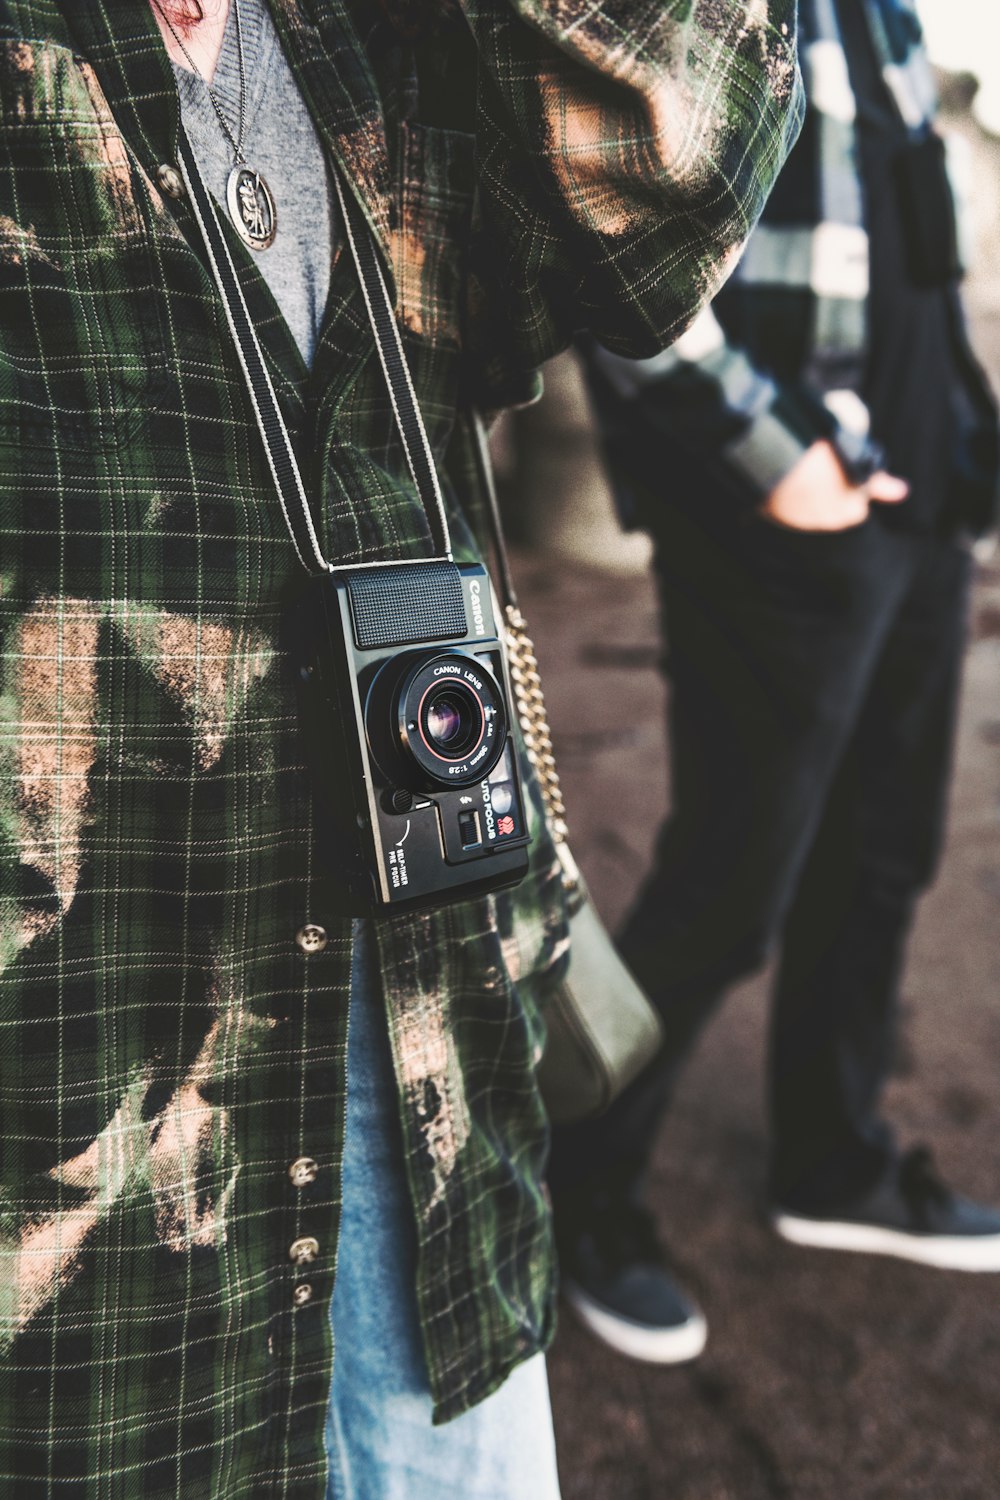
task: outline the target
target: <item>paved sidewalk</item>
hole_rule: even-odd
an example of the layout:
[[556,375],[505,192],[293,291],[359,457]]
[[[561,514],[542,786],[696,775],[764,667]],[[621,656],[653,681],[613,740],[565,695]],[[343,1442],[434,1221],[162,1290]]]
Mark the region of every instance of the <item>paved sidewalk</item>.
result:
[[[654,1168],[653,1199],[661,1224],[710,1320],[710,1344],[702,1362],[684,1371],[629,1364],[595,1343],[566,1316],[550,1363],[565,1500],[1000,1500],[1000,1278],[939,1273],[871,1259],[795,1250],[775,1242],[759,1221],[764,1159],[762,1079],[766,986],[757,980],[734,993],[691,1065]],[[942,877],[923,907],[907,977],[904,1038],[889,1105],[905,1139],[930,1139],[947,1174],[972,1194],[1000,1198],[1000,562],[980,570],[962,719],[949,848]],[[659,639],[652,589],[646,576],[618,578],[522,559],[518,570],[524,608],[539,647],[577,854],[610,926],[615,927],[640,877],[666,800],[662,729],[664,694],[656,670]]]

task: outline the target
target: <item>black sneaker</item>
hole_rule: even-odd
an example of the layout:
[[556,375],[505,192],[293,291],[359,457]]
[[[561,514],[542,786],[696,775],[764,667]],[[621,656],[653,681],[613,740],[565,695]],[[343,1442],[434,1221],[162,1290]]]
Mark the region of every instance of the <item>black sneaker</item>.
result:
[[958,1196],[938,1177],[929,1150],[918,1146],[894,1163],[892,1170],[869,1194],[848,1206],[844,1212],[826,1217],[806,1215],[778,1206],[773,1210],[772,1225],[779,1236],[796,1245],[886,1255],[942,1269],[1000,1272],[1000,1212]]
[[588,1221],[575,1212],[572,1225],[560,1224],[557,1210],[563,1294],[582,1323],[603,1343],[629,1358],[657,1364],[673,1364],[693,1360],[702,1352],[708,1334],[704,1316],[679,1288],[666,1268],[665,1256],[648,1212],[629,1201],[617,1197],[593,1201]]

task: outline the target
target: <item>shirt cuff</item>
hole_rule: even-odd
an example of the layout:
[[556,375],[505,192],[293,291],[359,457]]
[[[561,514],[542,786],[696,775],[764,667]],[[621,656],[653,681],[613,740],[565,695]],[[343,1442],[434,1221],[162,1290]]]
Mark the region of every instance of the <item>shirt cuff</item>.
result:
[[853,391],[831,392],[822,397],[805,385],[789,384],[775,387],[775,397],[767,409],[759,412],[744,430],[725,446],[724,458],[759,504],[791,471],[814,442],[825,440],[831,444],[850,484],[862,485],[883,462],[882,450],[870,439],[868,410]]
[[815,440],[827,433],[818,433],[809,440],[789,427],[772,412],[768,411],[758,416],[744,433],[725,447],[724,456],[726,462],[749,489],[755,501],[762,501],[795,466]]

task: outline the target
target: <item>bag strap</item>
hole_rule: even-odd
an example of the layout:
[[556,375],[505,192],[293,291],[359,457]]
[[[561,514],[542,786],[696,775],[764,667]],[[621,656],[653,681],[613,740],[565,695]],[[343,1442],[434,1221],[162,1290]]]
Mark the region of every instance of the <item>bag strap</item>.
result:
[[[238,354],[286,524],[299,561],[309,573],[335,573],[341,566],[326,560],[320,547],[300,470],[214,200],[206,186],[184,129],[179,134],[179,165]],[[416,397],[391,298],[368,224],[350,192],[345,191],[339,166],[332,171],[342,221],[358,277],[411,477],[428,517],[436,557],[453,560],[446,510],[432,451]],[[406,565],[398,560],[391,563],[368,563],[365,567]],[[411,560],[426,564],[426,558]]]

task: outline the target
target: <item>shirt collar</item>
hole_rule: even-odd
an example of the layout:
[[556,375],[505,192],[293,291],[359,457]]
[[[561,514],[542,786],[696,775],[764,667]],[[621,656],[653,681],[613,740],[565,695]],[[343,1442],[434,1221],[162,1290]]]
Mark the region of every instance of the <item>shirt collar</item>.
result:
[[354,193],[389,263],[391,179],[387,141],[379,87],[345,0],[268,0],[274,20],[323,142],[343,170],[349,190]]
[[125,139],[148,174],[153,179],[159,163],[176,161],[180,116],[177,89],[167,54],[148,0],[60,0],[64,17],[80,50],[91,66]]
[[[378,88],[368,59],[345,9],[345,0],[325,0],[319,5],[303,0],[268,0],[272,15],[322,140],[341,167],[389,263],[390,183],[389,156]],[[172,69],[148,0],[60,0],[66,24],[92,67],[124,136],[150,177],[161,163],[176,161],[180,115],[178,95]]]

